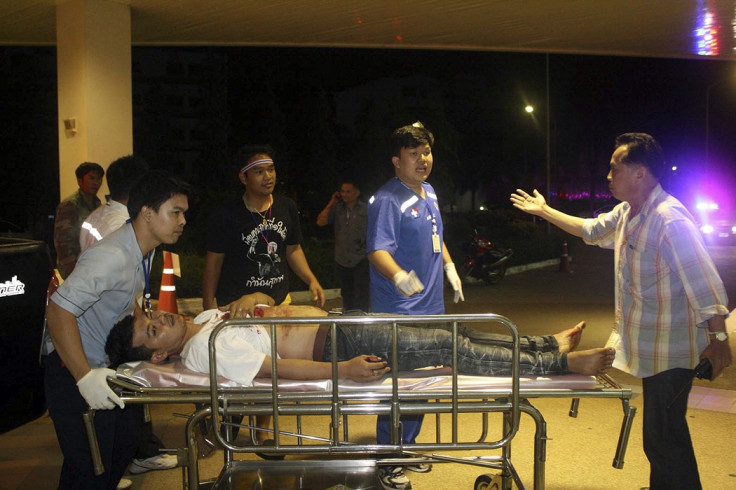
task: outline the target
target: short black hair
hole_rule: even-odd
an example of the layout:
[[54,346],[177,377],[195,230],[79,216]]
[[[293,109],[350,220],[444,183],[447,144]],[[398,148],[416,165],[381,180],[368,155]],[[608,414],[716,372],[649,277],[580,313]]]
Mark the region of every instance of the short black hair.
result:
[[135,220],[140,212],[143,206],[147,206],[157,212],[162,204],[175,195],[184,195],[188,197],[192,195],[192,190],[190,186],[182,181],[178,180],[168,173],[160,170],[152,170],[141,176],[141,177],[131,189],[127,206],[131,220]]
[[107,182],[111,199],[119,201],[128,199],[130,191],[134,184],[140,179],[142,175],[149,171],[149,165],[143,158],[132,155],[126,155],[115,160],[109,165],[107,173]]
[[395,130],[390,137],[390,144],[391,156],[400,156],[402,148],[415,148],[421,145],[428,144],[431,148],[434,143],[434,137],[431,131],[424,127],[421,122],[417,122],[410,125],[403,126]]
[[125,317],[113,326],[106,340],[105,349],[112,369],[116,368],[121,364],[127,362],[146,360],[150,360],[155,350],[142,346],[132,347],[134,317],[130,315]]
[[76,168],[75,173],[77,179],[82,179],[86,175],[91,172],[95,172],[99,173],[101,178],[105,176],[105,171],[102,166],[97,163],[93,162],[84,162]]
[[617,137],[615,141],[615,148],[625,145],[627,146],[626,154],[621,158],[622,162],[628,165],[641,165],[647,167],[652,175],[658,180],[660,180],[665,170],[666,164],[663,151],[660,145],[655,138],[648,134],[644,133],[625,133]]
[[260,154],[265,154],[269,156],[273,159],[275,158],[275,150],[270,145],[264,144],[249,144],[240,147],[236,152],[231,163],[238,173],[248,162],[253,156]]

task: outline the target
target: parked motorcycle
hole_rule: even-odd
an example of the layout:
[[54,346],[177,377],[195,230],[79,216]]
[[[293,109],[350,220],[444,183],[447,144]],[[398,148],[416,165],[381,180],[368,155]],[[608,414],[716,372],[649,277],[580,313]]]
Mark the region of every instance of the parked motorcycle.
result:
[[482,281],[488,284],[494,284],[498,282],[505,276],[509,258],[513,255],[513,249],[506,249],[496,248],[490,240],[480,235],[476,229],[474,229],[469,247],[469,255],[459,269],[458,274],[460,278],[463,282]]

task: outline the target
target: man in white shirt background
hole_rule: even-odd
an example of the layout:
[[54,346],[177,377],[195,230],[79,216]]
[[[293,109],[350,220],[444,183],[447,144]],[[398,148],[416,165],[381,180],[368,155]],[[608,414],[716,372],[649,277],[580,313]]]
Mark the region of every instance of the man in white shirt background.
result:
[[111,163],[107,170],[107,181],[110,192],[109,198],[106,204],[95,209],[83,222],[80,233],[80,247],[82,252],[101,239],[122,226],[129,217],[127,206],[130,190],[138,179],[149,170],[149,164],[143,159],[133,155],[129,155],[119,158]]

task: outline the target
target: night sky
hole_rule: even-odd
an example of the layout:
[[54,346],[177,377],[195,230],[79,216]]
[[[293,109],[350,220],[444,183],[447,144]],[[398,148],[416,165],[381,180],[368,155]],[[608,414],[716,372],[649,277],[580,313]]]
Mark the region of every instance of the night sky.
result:
[[[177,168],[180,148],[189,144],[174,141],[178,133],[162,132],[168,121],[185,117],[203,117],[203,139],[188,147],[187,177],[215,189],[228,172],[229,157],[240,144],[268,140],[279,152],[282,191],[298,198],[305,213],[318,211],[342,177],[360,180],[370,192],[392,174],[384,143],[393,128],[421,119],[435,134],[435,172],[430,179],[446,202],[475,186],[490,205],[505,206],[510,188],[545,185],[547,56],[541,54],[294,48],[137,48],[132,49],[134,66],[144,66],[152,60],[165,64],[199,51],[215,59],[217,75],[181,76],[191,86],[201,82],[209,112],[180,114],[176,108],[161,102],[172,79],[134,70],[134,92],[162,86],[157,96],[134,98],[134,149],[156,167]],[[679,169],[667,182],[674,190],[709,173],[724,183],[733,179],[736,162],[736,140],[733,122],[736,111],[736,85],[724,81],[736,78],[735,63],[722,61],[549,55],[550,141],[553,194],[605,191],[605,176],[615,135],[631,131],[649,132],[661,142],[670,163]],[[3,125],[0,219],[13,222],[16,228],[31,229],[51,211],[59,199],[55,160],[57,152],[55,61],[54,48],[0,47],[3,73],[0,77],[0,107],[6,116]],[[705,165],[706,91],[710,93],[709,115],[710,165]],[[21,170],[30,171],[33,178],[18,186]],[[522,110],[526,103],[536,106],[533,118]],[[10,226],[0,222],[0,232]]]

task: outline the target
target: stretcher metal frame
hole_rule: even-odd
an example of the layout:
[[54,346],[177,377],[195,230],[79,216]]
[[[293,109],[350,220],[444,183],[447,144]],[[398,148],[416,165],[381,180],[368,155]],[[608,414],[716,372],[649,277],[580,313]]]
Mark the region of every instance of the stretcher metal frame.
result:
[[[341,316],[289,318],[288,324],[328,324],[330,328],[332,356],[332,382],[329,392],[303,392],[285,391],[279,388],[277,357],[271,355],[272,389],[249,387],[236,388],[219,386],[217,382],[216,338],[224,329],[261,325],[270,328],[272,352],[277,352],[276,324],[288,323],[282,318],[231,319],[214,327],[209,340],[210,364],[210,387],[182,387],[172,388],[140,387],[118,379],[109,379],[126,403],[157,404],[193,403],[199,408],[190,416],[186,426],[187,449],[179,449],[179,460],[186,465],[182,484],[192,490],[200,487],[198,464],[199,450],[196,432],[209,417],[213,428],[208,432],[224,450],[223,468],[214,488],[226,488],[233,473],[257,469],[264,461],[235,461],[234,454],[260,452],[278,455],[363,456],[388,455],[383,459],[365,459],[355,463],[370,466],[407,463],[406,459],[395,459],[396,454],[413,458],[412,463],[462,463],[499,471],[503,489],[510,489],[513,481],[519,489],[525,487],[511,460],[511,443],[519,428],[521,412],[528,414],[535,422],[533,488],[544,489],[547,433],[545,419],[529,399],[572,397],[570,416],[577,416],[580,398],[619,398],[622,404],[623,417],[613,463],[614,468],[622,468],[636,408],[630,405],[631,389],[620,386],[610,376],[597,376],[598,385],[592,389],[546,388],[520,388],[519,335],[515,325],[504,316],[490,314],[394,316]],[[510,386],[464,392],[458,381],[458,372],[452,368],[452,383],[449,389],[409,391],[400,390],[397,347],[399,325],[450,326],[453,338],[452,353],[453,365],[457,365],[457,341],[459,325],[492,324],[504,326],[514,342]],[[391,324],[393,331],[391,370],[392,387],[390,391],[341,392],[338,380],[336,332],[338,324]],[[351,415],[390,415],[391,425],[391,444],[357,444],[349,441],[348,419]],[[232,416],[252,417],[266,414],[273,417],[273,446],[235,445],[231,431],[234,426],[258,430],[253,424],[243,425],[231,423]],[[400,419],[401,414],[436,414],[436,441],[406,444],[401,440]],[[462,413],[481,413],[481,436],[476,441],[459,441],[458,436],[458,416]],[[318,415],[330,417],[329,438],[302,434],[301,416]],[[501,437],[494,441],[486,441],[488,433],[488,416],[490,412],[503,414]],[[457,457],[437,452],[458,450],[501,451],[500,455]],[[451,414],[450,442],[442,442],[439,414]],[[297,431],[292,432],[281,430],[283,417],[296,417]],[[313,470],[336,464],[335,459],[304,463]],[[479,482],[490,482],[491,475],[478,476],[476,488],[484,487]],[[285,443],[284,437],[296,437],[296,443]],[[292,464],[291,460],[271,464]]]

